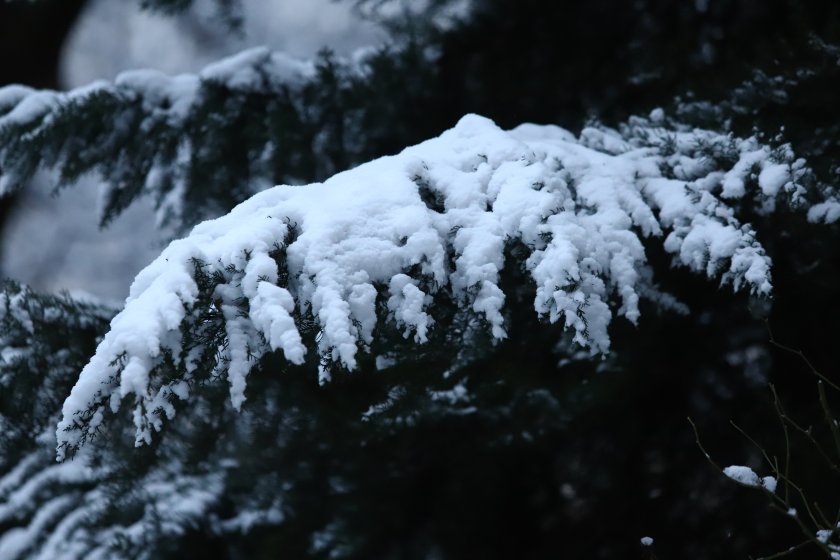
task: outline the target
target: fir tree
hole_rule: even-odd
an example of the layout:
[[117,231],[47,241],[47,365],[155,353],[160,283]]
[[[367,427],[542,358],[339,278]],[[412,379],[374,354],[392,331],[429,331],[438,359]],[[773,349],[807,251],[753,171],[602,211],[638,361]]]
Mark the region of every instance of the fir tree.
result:
[[[614,529],[623,537],[569,544],[569,537],[603,514],[611,521],[634,516],[596,503],[609,488],[641,484],[609,463],[627,459],[625,471],[652,477],[638,492],[672,491],[656,518],[705,522],[685,502],[697,487],[711,487],[690,458],[667,455],[679,430],[661,422],[647,393],[662,389],[685,410],[706,412],[739,404],[725,393],[749,394],[749,368],[765,362],[755,333],[780,271],[783,285],[805,266],[785,268],[788,230],[807,256],[830,244],[840,209],[831,181],[834,128],[826,127],[811,144],[803,133],[778,136],[780,89],[820,91],[808,74],[776,78],[759,69],[720,104],[677,100],[672,111],[648,110],[650,97],[620,109],[634,117],[599,111],[614,127],[591,121],[576,134],[554,126],[521,125],[506,131],[472,114],[441,135],[444,120],[467,107],[451,92],[452,44],[498,16],[490,3],[447,32],[387,20],[403,40],[347,61],[326,52],[310,63],[258,48],[219,62],[192,76],[169,77],[144,70],[64,94],[15,86],[0,89],[0,186],[4,192],[21,189],[39,169],[55,171],[57,189],[92,171],[102,180],[105,225],[141,195],[154,196],[161,225],[171,226],[179,237],[136,280],[123,310],[34,292],[11,282],[2,287],[0,556],[53,558],[267,557],[370,558],[551,557],[570,549],[617,556],[645,534],[636,519]],[[523,118],[523,106],[552,111],[531,86],[504,116],[492,114],[512,99],[503,91],[472,99],[500,121]],[[490,85],[483,62],[462,76],[461,93]],[[600,106],[590,94],[556,121],[567,123]],[[735,509],[719,514],[719,526],[744,526]],[[696,549],[697,529],[670,549]],[[737,120],[749,112],[761,115],[754,128]],[[149,2],[162,9],[182,8],[190,2]],[[658,101],[667,106],[675,92],[665,88]],[[667,468],[689,474],[661,481]],[[731,547],[748,551],[740,533]],[[813,42],[824,57],[831,45]],[[234,17],[235,3],[219,2]]]

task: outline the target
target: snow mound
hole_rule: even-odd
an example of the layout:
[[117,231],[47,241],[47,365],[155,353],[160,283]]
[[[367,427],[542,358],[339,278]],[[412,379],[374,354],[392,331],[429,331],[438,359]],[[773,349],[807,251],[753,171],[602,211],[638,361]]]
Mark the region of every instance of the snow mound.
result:
[[749,467],[734,465],[725,468],[723,472],[729,478],[743,485],[753,487],[761,487],[761,480],[757,474]]

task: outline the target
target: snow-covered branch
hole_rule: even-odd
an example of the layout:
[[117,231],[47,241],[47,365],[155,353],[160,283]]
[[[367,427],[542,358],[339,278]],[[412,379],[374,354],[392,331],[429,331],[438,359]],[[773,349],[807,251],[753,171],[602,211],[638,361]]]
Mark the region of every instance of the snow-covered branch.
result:
[[[102,180],[100,219],[106,224],[143,193],[154,197],[159,221],[182,231],[203,219],[219,215],[256,192],[280,181],[294,183],[333,173],[346,162],[332,162],[330,155],[343,140],[332,138],[323,105],[329,93],[320,81],[327,80],[346,88],[349,78],[363,71],[364,61],[339,61],[327,55],[314,62],[300,61],[264,48],[255,48],[212,64],[199,73],[171,77],[152,70],[129,71],[119,75],[113,83],[102,81],[68,92],[41,91],[22,86],[0,87],[0,195],[23,187],[40,168],[60,172],[58,188],[75,183],[83,174],[94,173]],[[372,52],[365,60],[376,58]]]
[[[64,514],[72,509],[78,497],[96,481],[96,474],[83,461],[56,465],[51,452],[53,426],[58,420],[58,408],[73,384],[79,369],[95,346],[96,336],[104,332],[113,312],[104,306],[65,296],[42,295],[9,280],[0,284],[0,523],[7,528],[0,535],[0,557],[12,559],[32,553],[35,546]],[[57,494],[51,493],[57,486],[63,489]]]
[[[609,350],[608,327],[615,314],[638,321],[640,298],[673,302],[655,287],[646,257],[644,240],[658,240],[678,265],[766,297],[771,294],[770,261],[750,225],[738,221],[737,208],[743,203],[765,212],[774,209],[778,195],[795,204],[801,197],[806,166],[785,146],[773,149],[754,140],[674,126],[657,110],[649,119],[634,118],[619,131],[587,127],[578,138],[555,126],[523,125],[507,133],[480,116],[465,116],[455,128],[432,140],[308,186],[281,186],[259,193],[223,217],[200,224],[186,238],[175,241],[135,279],[125,309],[117,317],[65,403],[58,429],[59,459],[73,453],[126,397],[133,396],[136,444],[147,443],[176,412],[176,402],[188,400],[197,382],[226,376],[233,405],[238,409],[246,399],[246,378],[261,356],[276,350],[290,364],[310,364],[325,380],[334,368],[355,369],[376,338],[393,333],[423,345],[433,332],[450,328],[436,320],[447,305],[466,326],[457,343],[466,349],[477,332],[486,332],[495,340],[506,338],[506,306],[527,303],[503,289],[503,271],[520,266],[532,281],[529,297],[537,315],[562,324],[579,344],[595,354]],[[514,257],[509,249],[514,245],[526,248]]]
[[0,472],[11,467],[34,445],[34,438],[50,428],[55,421],[57,411],[77,377],[78,370],[95,347],[95,337],[105,331],[113,311],[99,304],[77,300],[67,296],[42,295],[11,281],[5,281],[0,284]]

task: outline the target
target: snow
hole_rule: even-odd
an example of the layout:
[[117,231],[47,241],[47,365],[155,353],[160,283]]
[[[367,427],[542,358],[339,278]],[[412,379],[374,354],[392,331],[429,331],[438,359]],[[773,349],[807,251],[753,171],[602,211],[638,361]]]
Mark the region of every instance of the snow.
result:
[[273,52],[266,47],[258,47],[249,49],[207,66],[199,75],[202,80],[221,83],[234,90],[253,91],[275,91],[283,85],[294,85],[314,76],[315,72],[315,65],[311,62],[300,61],[283,53]]
[[3,87],[0,91],[0,112],[6,112],[19,103],[26,97],[32,94],[35,90],[29,87],[16,84]]
[[[367,352],[376,327],[391,328],[422,345],[436,327],[435,303],[451,300],[473,324],[485,324],[493,340],[505,339],[507,295],[500,286],[501,272],[508,266],[522,266],[534,283],[534,312],[569,329],[575,341],[594,355],[609,351],[608,327],[615,315],[638,322],[640,297],[671,301],[654,288],[642,239],[658,237],[680,265],[766,297],[771,292],[770,261],[748,224],[739,223],[730,198],[771,191],[750,178],[748,169],[772,163],[774,154],[752,139],[740,140],[706,131],[668,131],[640,118],[621,130],[587,128],[578,139],[560,128],[525,125],[505,132],[486,118],[468,114],[441,136],[309,186],[279,186],[257,194],[222,217],[198,224],[187,237],[175,241],[135,279],[125,304],[65,402],[58,430],[59,458],[82,443],[86,428],[79,415],[91,416],[108,405],[115,411],[123,399],[133,395],[137,445],[147,442],[175,412],[168,397],[186,394],[174,388],[190,378],[195,366],[182,351],[184,326],[192,327],[199,297],[211,297],[226,332],[226,344],[218,349],[217,373],[228,378],[232,403],[238,408],[246,401],[247,375],[261,355],[277,349],[290,364],[302,364],[307,353],[300,321],[315,323],[320,380],[327,382],[334,366],[355,370],[359,352]],[[239,73],[268,51],[253,51],[216,69],[221,75],[257,88],[249,73]],[[717,170],[696,147],[699,138],[733,150],[734,166]],[[201,293],[195,274],[196,263],[218,280],[211,293]],[[528,249],[524,262],[510,263],[506,247],[515,242]],[[174,356],[177,374],[164,373],[164,355]],[[682,178],[668,178],[679,165]],[[673,140],[677,154],[663,148]],[[728,188],[737,177],[744,187]]]
[[779,191],[790,179],[790,175],[787,165],[779,164],[771,164],[763,167],[758,177],[759,184],[763,193],[769,196],[775,196]]
[[0,537],[0,557],[9,560],[21,558],[27,550],[33,548],[38,538],[45,530],[49,523],[65,511],[71,508],[75,500],[74,496],[60,496],[45,504],[39,509],[29,526],[22,528],[12,528]]
[[[188,476],[171,452],[142,475],[121,498],[141,507],[121,509],[126,515],[102,517],[103,512],[115,499],[114,471],[108,471],[120,462],[111,448],[82,448],[72,461],[55,464],[51,448],[55,440],[52,428],[59,418],[52,402],[64,392],[66,381],[74,378],[79,346],[84,348],[92,334],[79,337],[73,333],[76,329],[103,328],[112,314],[95,302],[74,301],[67,296],[42,296],[7,280],[0,292],[0,354],[12,355],[7,346],[16,343],[15,364],[0,362],[0,391],[36,382],[27,392],[26,404],[31,406],[37,428],[30,428],[28,420],[0,413],[0,424],[4,437],[0,439],[0,526],[0,558],[10,560],[24,558],[45,560],[81,558],[93,560],[123,557],[125,552],[116,550],[118,543],[146,544],[152,522],[158,535],[181,534],[202,519],[207,519],[210,508],[218,502],[224,490],[219,469],[201,469],[202,476]],[[46,355],[37,355],[55,344],[45,344],[43,338],[62,339],[65,333],[71,334],[67,347]],[[101,409],[93,415],[89,425],[94,430],[104,420]],[[184,399],[189,393],[182,381],[171,389]]]
[[39,465],[41,457],[41,453],[34,453],[28,455],[22,459],[8,472],[4,474],[0,481],[0,496],[4,496],[8,495],[16,488],[20,486],[27,475],[35,468]]
[[725,468],[723,472],[729,478],[745,486],[757,487],[761,487],[761,480],[753,470],[745,466],[732,465]]
[[811,206],[808,211],[808,220],[815,223],[823,222],[829,224],[840,220],[840,200],[834,199],[830,199]]
[[342,55],[364,46],[381,44],[385,39],[385,33],[373,23],[360,18],[351,5],[324,0],[241,0],[243,26],[240,33],[232,33],[216,15],[216,3],[211,0],[196,0],[190,13],[183,17],[168,17],[142,10],[137,3],[108,0],[91,0],[86,6],[63,51],[62,72],[65,83],[72,88],[101,79],[110,79],[125,68],[152,68],[168,73],[194,72],[209,63],[246,48],[262,45],[300,57],[311,58],[322,48],[327,47]]
[[818,541],[824,544],[828,543],[828,542],[834,531],[830,530],[818,530],[816,533],[816,537]]
[[[150,524],[154,523],[156,535],[181,535],[200,520],[207,520],[212,507],[218,503],[225,491],[223,468],[210,468],[199,476],[189,474],[182,463],[170,453],[167,460],[158,462],[133,482],[131,491],[120,496],[124,503],[138,504],[137,497],[142,496],[142,507],[125,509],[119,518],[109,517],[103,524],[103,512],[113,504],[115,489],[119,487],[107,465],[109,461],[100,456],[93,459],[93,454],[108,454],[108,450],[88,448],[81,450],[73,460],[58,464],[52,463],[46,438],[34,451],[24,457],[13,470],[0,480],[0,521],[9,529],[0,534],[0,559],[28,558],[50,560],[61,558],[105,559],[124,556],[116,548],[120,543],[147,544]],[[230,522],[248,528],[242,521],[258,517],[265,522],[280,522],[283,511],[278,507],[266,512],[237,510],[237,518]],[[251,519],[248,523],[253,524],[259,520]]]
[[[197,97],[200,81],[197,76],[188,74],[174,76],[170,76],[158,71],[145,69],[124,72],[118,75],[114,81],[114,88],[142,101],[144,110],[151,113],[158,111],[165,111],[172,126],[177,126],[186,119]],[[108,89],[103,85],[102,90]]]
[[[124,196],[120,191],[126,187],[139,188],[155,198],[156,215],[159,225],[188,226],[183,223],[182,201],[185,195],[188,169],[199,155],[191,140],[182,133],[206,113],[208,100],[217,87],[227,88],[231,94],[269,93],[293,96],[316,76],[315,63],[302,61],[264,47],[256,47],[215,62],[196,74],[167,75],[157,70],[133,70],[120,73],[112,83],[101,81],[66,92],[37,91],[17,86],[0,87],[0,161],[0,194],[20,188],[31,179],[34,171],[61,171],[65,147],[43,149],[41,159],[35,163],[21,160],[19,142],[36,141],[41,136],[52,138],[71,113],[87,110],[100,114],[103,109],[96,104],[105,99],[114,115],[107,129],[94,139],[97,148],[88,150],[76,148],[76,154],[85,162],[91,158],[100,180],[100,221],[104,218],[105,201]],[[171,142],[171,137],[162,130],[179,138],[171,144],[172,154],[164,147],[143,154],[143,178],[127,180],[125,176],[132,176],[132,154],[127,153],[124,146],[126,133],[150,135],[153,142]],[[112,154],[103,161],[96,155],[105,145],[117,147],[117,155]],[[53,186],[61,182],[56,175],[48,179]],[[78,138],[81,145],[92,142],[90,137]],[[262,185],[256,180],[251,189],[258,190]]]
[[651,121],[658,123],[663,122],[665,118],[665,114],[663,108],[656,108],[651,111],[649,116]]
[[[724,468],[724,474],[731,479],[745,486],[763,488],[772,493],[775,493],[777,486],[777,479],[772,476],[759,477],[753,470],[745,466],[732,465]],[[792,510],[794,516],[796,510]]]
[[[59,95],[54,92],[48,91],[33,91],[23,97],[15,104],[13,109],[4,115],[0,116],[0,127],[10,125],[27,125],[35,123],[36,121],[52,111],[58,106],[59,100]],[[4,98],[8,101],[14,100],[21,91],[20,86],[9,86],[13,89],[9,92],[3,91],[7,88],[0,88],[0,98]]]
[[745,486],[757,487],[761,487],[761,480],[755,472],[751,469],[749,467],[733,465],[725,468],[723,472],[729,478]]
[[0,522],[7,521],[34,507],[38,502],[33,498],[45,488],[58,483],[65,483],[87,482],[91,480],[91,470],[83,460],[78,460],[49,466],[30,478],[24,483],[14,488],[6,495],[2,496],[3,500],[0,504]]
[[218,521],[214,529],[220,533],[232,533],[247,534],[253,527],[261,525],[276,525],[284,521],[285,515],[279,504],[269,509],[254,511],[243,511],[232,518]]

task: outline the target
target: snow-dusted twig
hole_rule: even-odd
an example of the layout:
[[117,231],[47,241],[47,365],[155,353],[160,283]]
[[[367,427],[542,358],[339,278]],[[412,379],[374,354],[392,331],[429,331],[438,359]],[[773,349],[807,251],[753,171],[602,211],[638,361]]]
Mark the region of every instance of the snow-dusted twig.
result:
[[[786,413],[775,388],[771,383],[770,388],[774,402],[774,410],[782,427],[784,442],[784,462],[780,465],[778,458],[770,455],[766,448],[733,422],[733,427],[747,439],[760,453],[773,475],[761,479],[751,468],[744,466],[729,466],[722,469],[711,457],[700,441],[699,431],[693,421],[689,420],[694,432],[698,447],[710,463],[725,476],[742,486],[760,489],[769,499],[771,507],[794,520],[807,540],[773,555],[762,557],[758,560],[768,560],[787,556],[809,545],[817,546],[826,558],[833,560],[840,558],[840,509],[834,518],[829,518],[818,501],[810,499],[807,490],[790,477],[790,466],[792,461],[790,429],[801,434],[825,461],[834,476],[840,471],[836,462],[829,456],[824,444],[816,439],[812,428],[804,428]],[[775,346],[799,356],[817,377],[818,398],[833,444],[837,448],[837,419],[830,407],[825,387],[831,381],[814,368],[803,352],[777,342],[771,332],[770,342]],[[777,492],[777,482],[782,484],[782,493]],[[836,386],[831,382],[830,387]]]

